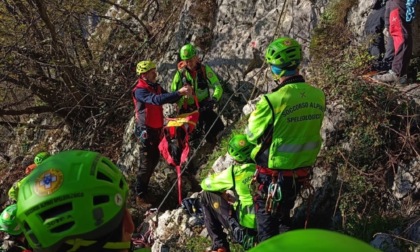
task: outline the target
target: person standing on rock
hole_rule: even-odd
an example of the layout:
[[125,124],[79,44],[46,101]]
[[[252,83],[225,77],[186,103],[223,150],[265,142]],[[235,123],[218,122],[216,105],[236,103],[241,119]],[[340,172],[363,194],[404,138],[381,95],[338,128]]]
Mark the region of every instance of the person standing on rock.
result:
[[271,93],[262,96],[248,120],[246,131],[247,138],[249,142],[256,145],[251,154],[252,159],[257,163],[257,169],[254,188],[258,188],[254,194],[254,203],[257,221],[258,238],[260,242],[285,231],[289,229],[291,225],[290,211],[293,207],[297,196],[303,184],[309,184],[312,167],[315,163],[322,144],[320,132],[325,110],[325,96],[322,90],[305,82],[303,76],[299,74],[299,66],[302,59],[302,51],[301,46],[295,39],[283,37],[273,41],[266,50],[265,58],[270,67],[275,81],[278,85]]
[[369,53],[373,58],[372,66],[373,70],[380,71],[389,71],[391,68],[394,52],[392,37],[390,37],[385,26],[385,14],[386,4],[387,0],[374,0],[371,8],[371,12],[367,18],[364,31],[365,36],[370,36],[371,42],[369,46]]
[[[174,76],[171,86],[171,90],[174,91],[178,90],[187,84],[193,87],[193,94],[197,98],[200,109],[200,113],[198,127],[202,127],[207,134],[206,141],[211,144],[216,144],[218,135],[224,128],[223,122],[214,110],[214,106],[220,101],[223,93],[223,89],[217,76],[209,66],[200,63],[195,47],[191,44],[186,44],[179,51],[181,61],[178,64],[178,69]],[[182,113],[190,112],[197,109],[194,98],[192,97],[186,98],[184,97],[178,101],[179,112]]]
[[[257,167],[250,158],[250,153],[255,146],[249,143],[244,133],[233,136],[229,142],[228,153],[237,163],[219,173],[211,175],[204,179],[201,183],[202,190],[201,199],[202,206],[204,213],[204,219],[205,225],[212,240],[211,252],[226,252],[230,251],[229,244],[226,233],[222,232],[224,228],[230,231],[235,241],[241,244],[246,250],[251,248],[255,243],[256,228],[255,215],[252,197],[250,191],[250,184]],[[227,190],[233,190],[234,197],[226,193]]]
[[418,0],[388,0],[385,12],[385,26],[388,30],[391,37],[392,37],[393,43],[394,53],[391,70],[386,73],[373,76],[373,79],[382,82],[400,84],[407,84],[407,78],[408,68],[412,54],[413,45],[412,28],[411,23],[415,16],[415,12],[414,8]]
[[135,108],[135,135],[140,141],[140,165],[135,186],[136,201],[140,208],[148,208],[151,206],[148,194],[148,185],[151,177],[159,161],[160,153],[158,148],[162,135],[162,129],[164,125],[163,104],[178,102],[183,96],[188,96],[192,94],[192,90],[190,86],[183,86],[173,92],[167,92],[157,81],[156,63],[149,61],[141,61],[137,64],[136,71],[139,77],[136,85],[132,91],[133,100]]

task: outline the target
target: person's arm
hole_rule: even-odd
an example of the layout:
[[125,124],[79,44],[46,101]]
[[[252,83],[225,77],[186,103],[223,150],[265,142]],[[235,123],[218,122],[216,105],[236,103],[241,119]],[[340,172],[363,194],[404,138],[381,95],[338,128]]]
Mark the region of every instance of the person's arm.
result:
[[270,107],[263,96],[260,101],[256,104],[256,108],[251,114],[248,120],[248,124],[245,133],[249,142],[256,145],[258,144],[261,137],[274,118],[272,118],[272,112]]
[[233,184],[232,172],[233,166],[230,166],[225,170],[219,173],[214,174],[210,175],[201,182],[201,186],[204,191],[221,192],[223,192],[227,190],[232,189],[234,185]]
[[139,101],[143,103],[147,103],[155,105],[161,105],[169,103],[173,103],[179,100],[182,96],[178,91],[173,92],[169,93],[155,94],[148,91],[147,89],[140,88],[135,90],[135,98]]
[[[181,80],[181,72],[177,70],[173,78],[171,85],[171,91],[175,91],[179,90],[182,86],[183,84]],[[184,102],[184,99],[186,98],[182,98],[177,101],[178,108],[182,108],[181,107]]]
[[206,75],[208,80],[209,80],[209,86],[214,89],[213,95],[213,99],[217,100],[215,101],[220,101],[221,98],[223,93],[223,89],[217,76],[214,72],[209,66],[205,66]]

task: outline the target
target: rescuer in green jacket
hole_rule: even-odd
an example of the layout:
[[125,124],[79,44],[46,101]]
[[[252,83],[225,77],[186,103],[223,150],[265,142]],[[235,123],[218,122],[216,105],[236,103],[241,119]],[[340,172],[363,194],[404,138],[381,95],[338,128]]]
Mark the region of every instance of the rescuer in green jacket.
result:
[[178,69],[175,74],[171,86],[171,90],[175,92],[187,84],[193,87],[193,96],[181,98],[178,102],[179,113],[185,113],[197,109],[194,97],[195,94],[198,102],[200,114],[198,127],[203,127],[205,133],[209,132],[206,137],[206,141],[212,144],[217,143],[217,134],[224,129],[224,125],[222,121],[214,111],[215,104],[219,102],[223,93],[223,89],[217,76],[209,66],[201,63],[196,50],[192,44],[185,44],[180,50],[180,57],[181,61],[178,64]]
[[283,37],[273,41],[267,48],[265,58],[271,69],[274,79],[278,85],[272,92],[263,96],[256,106],[255,110],[250,116],[246,132],[248,141],[256,145],[251,155],[257,165],[256,181],[259,185],[257,194],[254,198],[254,204],[256,208],[257,225],[259,242],[265,240],[290,228],[290,211],[293,207],[297,195],[303,183],[309,182],[311,169],[315,162],[322,143],[320,132],[325,110],[325,96],[323,91],[306,83],[304,79],[299,73],[298,68],[302,59],[302,53],[300,44],[292,38]]
[[[232,137],[229,143],[228,153],[234,158],[237,163],[229,167],[225,170],[219,173],[211,175],[201,182],[201,186],[203,190],[201,199],[204,212],[205,224],[213,243],[210,251],[221,252],[229,251],[229,245],[226,235],[223,231],[224,227],[231,231],[233,237],[237,242],[241,243],[244,248],[248,249],[254,245],[254,241],[256,224],[252,197],[250,191],[250,184],[256,169],[256,165],[250,161],[250,154],[254,146],[248,142],[245,135],[241,134]],[[227,189],[234,191],[234,196],[226,193]]]

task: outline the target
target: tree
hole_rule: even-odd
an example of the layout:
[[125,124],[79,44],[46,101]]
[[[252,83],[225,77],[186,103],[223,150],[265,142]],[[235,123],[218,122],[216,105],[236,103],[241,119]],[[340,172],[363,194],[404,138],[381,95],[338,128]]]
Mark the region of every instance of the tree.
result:
[[[103,109],[123,96],[127,94],[134,77],[132,52],[118,51],[118,35],[132,33],[123,40],[128,45],[143,33],[149,38],[151,34],[146,25],[127,8],[108,1],[98,1],[82,0],[78,1],[36,0],[31,1],[17,0],[3,0],[0,6],[0,88],[4,91],[0,107],[0,116],[15,116],[51,112],[63,119],[68,124],[77,129],[85,127],[89,124],[93,116],[103,113]],[[106,13],[111,5],[129,14],[124,20]],[[97,35],[91,33],[100,16],[108,21],[107,27],[98,27]]]

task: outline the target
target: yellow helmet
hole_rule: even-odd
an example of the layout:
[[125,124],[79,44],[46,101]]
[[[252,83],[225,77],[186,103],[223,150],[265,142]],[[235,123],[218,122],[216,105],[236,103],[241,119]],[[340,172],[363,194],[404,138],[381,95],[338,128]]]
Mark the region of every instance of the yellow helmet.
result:
[[137,75],[139,75],[143,73],[145,73],[152,69],[156,68],[156,64],[154,62],[150,61],[141,61],[137,63],[136,69]]

